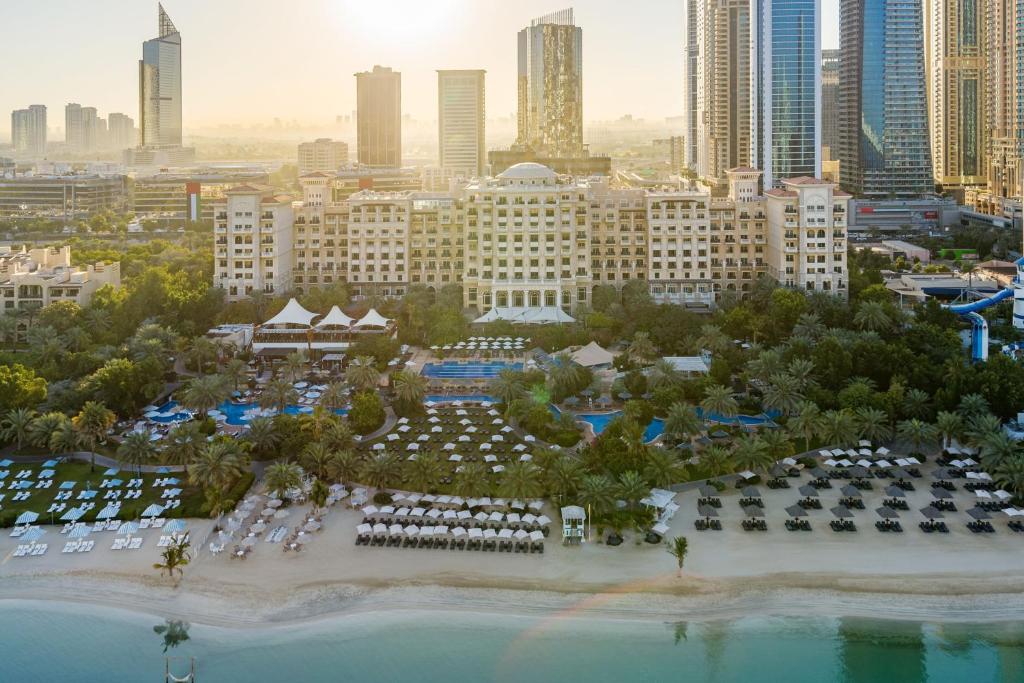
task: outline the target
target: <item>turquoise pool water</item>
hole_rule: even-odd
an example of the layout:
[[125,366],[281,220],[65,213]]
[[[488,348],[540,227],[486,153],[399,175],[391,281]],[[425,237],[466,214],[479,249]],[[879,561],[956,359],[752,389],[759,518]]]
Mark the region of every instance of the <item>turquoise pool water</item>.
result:
[[[246,415],[248,411],[258,408],[258,404],[254,402],[239,403],[231,401],[225,401],[216,408],[226,415],[225,423],[232,425],[246,425],[251,418]],[[189,418],[189,414],[185,412],[176,412],[168,417],[151,417],[152,421],[164,424],[183,421]],[[284,413],[295,415],[313,412],[313,406],[288,405],[285,408]],[[169,401],[156,410],[161,413],[166,413],[175,411],[179,405],[176,401]],[[337,415],[346,415],[348,411],[347,407],[333,410]]]
[[551,681],[601,683],[681,681],[696,683],[1012,683],[1024,678],[1024,625],[1017,622],[997,625],[941,624],[821,618],[751,618],[734,621],[665,623],[566,617],[564,613],[525,616],[407,611],[330,618],[309,624],[236,630],[184,624],[172,628],[171,645],[153,627],[166,628],[163,618],[56,603],[0,602],[0,628],[5,635],[0,680],[24,683],[134,683],[163,680],[165,645],[179,675],[194,656],[198,683],[245,681],[330,681],[448,683],[459,681],[515,683]]
[[[576,415],[577,418],[588,423],[592,426],[595,435],[600,434],[612,420],[622,415],[621,411],[606,413],[581,413]],[[644,435],[644,442],[650,442],[662,434],[664,430],[664,420],[655,417],[645,430]]]
[[426,363],[422,369],[422,375],[429,378],[448,379],[490,379],[498,376],[503,369],[510,369],[518,371],[523,370],[523,364],[519,363],[495,361],[491,362],[463,363],[444,361],[437,363]]
[[487,402],[496,403],[498,402],[496,398],[492,396],[484,394],[432,394],[425,397],[425,402],[442,403],[447,403],[459,401]]

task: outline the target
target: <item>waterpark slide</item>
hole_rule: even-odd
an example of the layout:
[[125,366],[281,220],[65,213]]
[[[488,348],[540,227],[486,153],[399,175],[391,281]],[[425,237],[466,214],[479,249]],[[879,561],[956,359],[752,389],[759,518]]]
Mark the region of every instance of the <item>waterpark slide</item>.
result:
[[950,311],[959,315],[966,315],[970,313],[975,313],[990,307],[1000,302],[1013,297],[1013,289],[1009,288],[999,291],[991,297],[984,298],[976,301],[964,304],[951,305],[948,307]]
[[971,324],[971,356],[973,361],[985,361],[988,357],[989,336],[987,323],[979,312],[1010,298],[1014,298],[1013,315],[1013,326],[1019,328],[1024,328],[1024,284],[1024,256],[1015,262],[1017,269],[1017,274],[1010,287],[1000,290],[992,296],[968,303],[951,305],[947,306],[949,310],[967,319]]

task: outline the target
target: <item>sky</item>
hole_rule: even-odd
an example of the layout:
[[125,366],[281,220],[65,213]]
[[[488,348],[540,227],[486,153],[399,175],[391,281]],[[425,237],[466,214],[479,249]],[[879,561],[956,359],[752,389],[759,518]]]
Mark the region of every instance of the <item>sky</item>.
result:
[[[403,111],[422,121],[436,118],[436,69],[486,68],[487,117],[507,117],[515,112],[516,33],[533,18],[571,5],[555,0],[198,0],[165,0],[164,7],[183,36],[184,127],[267,124],[275,119],[320,125],[355,109],[355,73],[382,64],[403,72]],[[63,126],[63,107],[68,101],[96,107],[102,116],[117,110],[138,119],[138,64],[142,42],[157,35],[156,0],[0,0],[0,28],[6,57],[0,63],[0,130],[9,130],[9,110],[45,103],[51,130]],[[681,114],[682,0],[581,0],[575,4],[576,24],[583,28],[584,117],[587,121],[615,119],[625,114],[656,120]],[[838,45],[838,0],[823,0],[823,47]]]

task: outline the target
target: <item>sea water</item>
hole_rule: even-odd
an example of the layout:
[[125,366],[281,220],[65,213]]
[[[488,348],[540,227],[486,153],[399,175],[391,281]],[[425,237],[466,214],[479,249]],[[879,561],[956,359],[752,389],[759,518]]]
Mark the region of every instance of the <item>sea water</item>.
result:
[[570,612],[525,616],[452,612],[394,611],[327,618],[302,624],[232,629],[177,622],[131,612],[56,603],[19,601],[0,603],[0,681],[36,682],[161,682],[167,656],[173,673],[184,674],[194,659],[197,683],[256,681],[463,682],[503,682],[584,681],[588,683],[640,681],[834,683],[1010,683],[1024,680],[1024,623],[989,624],[925,623],[838,618],[753,618],[713,622],[658,622],[597,618]]

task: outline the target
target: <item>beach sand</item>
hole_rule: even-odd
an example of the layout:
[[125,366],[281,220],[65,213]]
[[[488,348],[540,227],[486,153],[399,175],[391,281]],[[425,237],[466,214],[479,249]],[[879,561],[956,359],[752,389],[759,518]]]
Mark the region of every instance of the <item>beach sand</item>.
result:
[[[617,549],[593,541],[580,547],[562,547],[556,522],[543,555],[356,547],[353,540],[362,513],[336,505],[326,514],[323,530],[300,552],[283,552],[280,546],[259,541],[247,560],[211,555],[201,542],[213,527],[211,520],[194,520],[190,525],[196,556],[177,585],[151,567],[159,558],[156,530],[143,531],[144,547],[137,551],[110,551],[113,533],[93,534],[97,547],[89,554],[61,554],[64,539],[54,527],[43,540],[51,545],[45,557],[11,558],[17,540],[0,535],[0,599],[33,599],[93,603],[215,625],[245,627],[288,623],[344,613],[390,609],[453,609],[492,612],[599,614],[606,617],[675,620],[719,619],[755,614],[852,616],[975,621],[1024,620],[1024,536],[1007,530],[1003,514],[994,517],[997,534],[973,535],[964,526],[970,493],[957,492],[958,513],[946,515],[951,534],[925,534],[916,529],[920,509],[933,499],[923,485],[907,496],[911,511],[901,513],[904,534],[878,533],[873,526],[883,493],[878,490],[865,496],[867,510],[854,513],[860,532],[835,534],[827,527],[839,490],[822,491],[823,510],[810,512],[813,533],[786,532],[784,508],[799,499],[796,490],[773,491],[762,488],[769,532],[743,532],[737,491],[723,493],[722,532],[695,532],[696,493],[682,493],[670,535],[686,535],[691,544],[684,575],[678,577],[674,558],[661,546],[635,543],[631,533]],[[309,507],[299,506],[282,523],[294,526]]]

